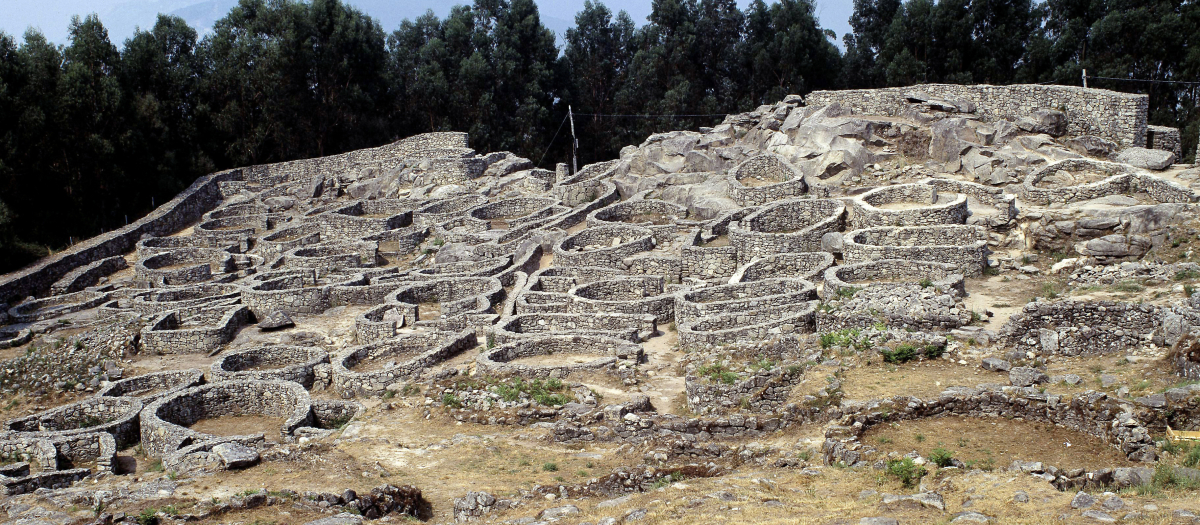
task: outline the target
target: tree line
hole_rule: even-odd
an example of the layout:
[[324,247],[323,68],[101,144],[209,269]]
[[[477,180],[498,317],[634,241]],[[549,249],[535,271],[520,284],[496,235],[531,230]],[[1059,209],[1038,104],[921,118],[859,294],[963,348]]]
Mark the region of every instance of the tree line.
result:
[[614,13],[601,3],[587,2],[558,47],[555,35],[541,23],[534,0],[479,0],[452,8],[444,19],[429,13],[388,32],[368,15],[339,0],[242,0],[203,38],[181,18],[160,15],[152,28],[137,31],[117,48],[96,15],[71,20],[68,43],[57,46],[32,29],[20,39],[0,32],[0,271],[15,269],[67,243],[125,225],[176,194],[200,175],[223,168],[335,154],[437,129],[467,131],[477,151],[511,151],[548,167],[570,158],[570,143],[562,124],[568,105],[575,111],[580,164],[617,157],[620,148],[657,131],[712,125],[723,115],[820,89],[881,87],[926,82],[1006,84],[1017,82],[1079,84],[1083,68],[1093,76],[1155,80],[1160,82],[1090,81],[1093,86],[1151,95],[1151,123],[1185,128],[1185,149],[1193,151],[1197,129],[1195,85],[1166,82],[1199,78],[1200,48],[1191,45],[1200,26],[1200,5],[1182,0],[969,0],[855,0],[851,28],[839,51],[834,33],[820,26],[812,0],[757,0],[741,10],[735,0],[652,0],[651,16],[640,27],[624,12]]

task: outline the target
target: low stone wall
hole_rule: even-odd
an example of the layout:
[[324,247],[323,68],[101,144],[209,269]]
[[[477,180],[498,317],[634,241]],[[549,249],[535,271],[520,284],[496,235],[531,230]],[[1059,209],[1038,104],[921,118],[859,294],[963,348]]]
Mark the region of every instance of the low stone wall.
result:
[[672,241],[681,228],[679,224],[680,220],[686,219],[688,215],[687,209],[678,205],[661,200],[647,199],[636,199],[613,204],[590,213],[587,218],[588,227],[602,226],[607,224],[620,223],[631,224],[649,229],[660,244]]
[[737,246],[702,246],[703,233],[697,229],[693,237],[691,246],[685,246],[681,249],[680,266],[680,278],[715,279],[730,277],[736,272],[738,265]]
[[[850,199],[850,211],[847,221],[847,229],[857,229],[880,226],[924,226],[946,224],[965,224],[968,214],[968,204],[966,195],[956,194],[947,199],[946,195],[939,196],[938,191],[934,185],[919,184],[904,184],[880,187]],[[915,204],[911,209],[884,209],[879,207],[889,204]],[[939,199],[949,201],[939,203]]]
[[847,264],[887,259],[924,260],[957,265],[965,276],[980,275],[987,264],[987,250],[986,232],[980,227],[961,225],[946,225],[942,226],[902,227],[881,227],[856,230],[846,233],[843,239],[843,255]]
[[810,252],[822,251],[821,237],[828,233],[842,231],[845,205],[842,201],[821,199],[794,199],[769,205],[747,216],[736,226],[730,224],[728,236],[731,244],[736,247],[740,264],[745,264],[755,257],[769,256],[779,253]]
[[96,397],[128,397],[140,399],[143,404],[147,405],[163,397],[204,383],[204,375],[201,369],[188,369],[157,372],[124,379],[112,383],[97,392]]
[[687,351],[705,349],[722,345],[747,342],[766,341],[782,335],[813,333],[816,327],[815,314],[820,302],[814,300],[783,305],[749,309],[738,312],[710,315],[686,322],[680,322],[677,326],[681,348]]
[[307,391],[297,383],[288,381],[249,381],[239,380],[221,382],[192,388],[170,395],[152,403],[143,411],[141,425],[141,444],[150,457],[163,457],[186,445],[212,440],[217,437],[186,428],[204,419],[241,415],[260,415],[286,418],[280,430],[280,438],[289,442],[295,429],[311,425],[311,400]]
[[50,287],[50,294],[57,295],[81,291],[98,283],[101,279],[128,267],[127,261],[121,255],[102,259],[74,269]]
[[399,328],[405,327],[408,319],[416,319],[418,316],[415,305],[386,304],[374,308],[356,317],[355,327],[356,341],[358,345],[365,345],[396,336]]
[[[993,231],[1007,231],[1016,226],[1016,219],[1018,212],[1016,205],[1017,195],[1006,193],[1004,189],[971,182],[940,178],[930,178],[921,182],[930,185],[940,192],[963,194],[968,198],[968,210],[971,214],[967,219],[967,224],[983,226]],[[989,206],[996,210],[994,214],[981,212],[977,214],[969,207],[972,200],[980,207]]]
[[42,438],[54,440],[65,437],[102,432],[111,434],[121,448],[129,447],[138,441],[139,425],[139,412],[143,409],[142,401],[135,398],[93,397],[82,401],[6,422],[7,428],[29,438]]
[[[1183,186],[1150,174],[1139,172],[1126,165],[1088,159],[1068,159],[1052,163],[1029,174],[1018,188],[1018,193],[1022,201],[1047,207],[1052,203],[1068,203],[1089,200],[1116,194],[1130,194],[1144,192],[1160,203],[1190,203],[1198,201],[1198,196],[1191,190]],[[1047,189],[1036,186],[1043,178],[1060,170],[1073,171],[1095,171],[1111,175],[1107,178],[1098,182],[1062,188]]]
[[501,282],[496,277],[463,277],[461,278],[441,278],[404,285],[388,296],[388,303],[407,305],[415,305],[416,309],[405,309],[406,318],[405,323],[409,326],[416,324],[421,303],[439,302],[441,317],[447,317],[466,314],[485,313],[494,306],[502,305],[505,294]]
[[699,414],[706,414],[735,411],[741,409],[762,413],[780,410],[787,402],[795,383],[805,377],[802,370],[792,372],[784,368],[769,370],[760,370],[744,380],[728,385],[692,376],[685,378],[688,408],[693,412]]
[[728,193],[730,198],[740,206],[758,206],[784,199],[789,199],[805,195],[808,189],[801,173],[781,156],[771,153],[766,153],[748,159],[729,171],[728,182],[729,188]]
[[821,297],[828,299],[845,294],[866,286],[879,287],[912,284],[923,284],[927,279],[929,287],[952,292],[961,297],[966,295],[964,279],[959,267],[953,264],[934,262],[897,259],[885,259],[874,261],[850,264],[828,268],[825,272]]
[[554,245],[553,250],[556,265],[567,266],[597,266],[617,269],[625,258],[654,249],[655,243],[654,235],[650,230],[637,226],[618,224],[611,224],[589,228],[565,238]]
[[1104,439],[1127,455],[1133,461],[1153,462],[1157,458],[1154,442],[1148,429],[1141,425],[1136,415],[1127,410],[1122,401],[1098,392],[1088,392],[1072,397],[1041,393],[1035,388],[1006,387],[999,389],[953,387],[943,392],[938,398],[925,400],[904,396],[869,402],[842,402],[843,414],[837,424],[828,427],[822,451],[827,464],[853,465],[866,458],[860,439],[870,427],[895,421],[919,419],[950,415],[981,418],[994,417],[1019,418],[1026,420],[1053,424]]
[[0,302],[14,302],[18,299],[47,292],[51,285],[76,268],[103,259],[132,251],[136,243],[145,236],[166,236],[181,230],[217,205],[222,197],[218,185],[221,181],[238,180],[242,178],[242,169],[214,173],[200,177],[173,199],[154,210],[144,217],[122,228],[89,239],[20,271],[0,276]]
[[1012,85],[1006,86],[972,85],[924,84],[905,87],[864,90],[820,91],[810,93],[805,100],[809,106],[821,106],[838,103],[859,114],[889,116],[900,116],[908,105],[906,93],[920,92],[937,99],[961,99],[973,103],[979,116],[989,120],[1018,120],[1038,109],[1063,110],[1068,118],[1068,133],[1075,135],[1094,135],[1116,142],[1124,147],[1144,146],[1146,142],[1148,99],[1147,95],[1129,94],[1098,89],[1051,85]]
[[90,469],[83,468],[66,470],[45,472],[16,479],[7,479],[2,482],[4,489],[4,495],[9,496],[31,493],[42,488],[50,490],[67,488],[92,474]]
[[329,362],[329,354],[324,349],[313,347],[281,346],[259,347],[225,354],[212,364],[210,370],[213,381],[240,380],[276,380],[297,382],[306,388],[312,388],[314,377],[314,369],[318,364]]
[[142,330],[140,343],[143,350],[151,353],[162,354],[210,353],[221,345],[231,341],[240,329],[251,321],[252,317],[250,309],[241,305],[234,305],[224,310],[222,316],[212,324],[186,328],[180,328],[182,321],[175,312],[169,312],[161,316],[150,325]]
[[832,267],[835,261],[833,254],[826,252],[810,252],[808,253],[788,253],[772,255],[761,259],[754,260],[738,271],[740,275],[734,276],[738,282],[750,282],[777,278],[800,279],[812,282],[823,280],[826,269]]
[[1177,128],[1149,125],[1147,128],[1147,140],[1146,147],[1161,150],[1173,152],[1176,159],[1182,159],[1182,147],[1180,130]]
[[[350,348],[331,358],[327,381],[332,389],[344,397],[375,395],[382,394],[390,384],[411,379],[425,369],[445,361],[477,345],[476,333],[472,330],[465,330],[457,333],[438,333],[410,334],[383,340],[371,344]],[[365,372],[355,371],[356,366],[367,360],[375,361],[394,359],[396,364]],[[322,372],[318,370],[316,383],[322,383]]]
[[435,201],[415,210],[413,214],[414,224],[429,226],[443,223],[453,218],[466,215],[467,211],[488,202],[488,197],[478,194],[467,194]]
[[[515,376],[526,378],[566,377],[575,372],[613,370],[620,359],[636,363],[641,360],[642,350],[639,345],[607,337],[575,335],[522,338],[479,354],[476,361],[477,373],[500,376]],[[513,363],[517,359],[555,354],[580,355],[596,355],[597,359],[583,363],[564,363],[560,365],[532,365]]]
[[175,286],[201,283],[212,280],[214,273],[223,273],[229,265],[229,253],[211,248],[178,248],[161,251],[137,262],[134,268],[136,280],[154,287]]
[[610,337],[630,342],[637,343],[657,332],[657,324],[653,315],[642,315],[603,313],[573,314],[566,313],[534,313],[502,317],[494,327],[491,334],[495,344],[506,344],[522,338],[569,333],[574,334]]
[[88,290],[53,296],[43,299],[37,299],[25,302],[12,307],[8,311],[9,318],[18,323],[29,323],[54,318],[62,315],[92,308],[109,301],[112,297],[110,293]]
[[237,300],[241,295],[241,290],[238,286],[230,284],[197,284],[193,285],[162,289],[158,289],[136,294],[129,301],[121,301],[122,305],[132,309],[142,315],[153,315],[171,311],[183,316],[190,316],[202,309],[214,306],[224,301]]
[[693,321],[705,316],[734,313],[755,309],[787,306],[816,299],[817,295],[813,283],[800,279],[770,279],[758,281],[706,287],[675,294],[675,319],[681,323]]
[[571,313],[618,313],[644,315],[652,314],[660,325],[674,320],[675,313],[674,308],[675,300],[674,295],[666,290],[663,277],[625,277],[593,282],[574,287],[570,290],[568,308]]
[[1118,352],[1125,352],[1149,342],[1153,335],[1161,326],[1161,313],[1157,307],[1150,305],[1103,301],[1069,301],[1051,302],[1040,301],[1028,303],[1019,313],[1013,315],[1000,331],[1000,337],[1019,351],[1030,351],[1043,355],[1099,355]]

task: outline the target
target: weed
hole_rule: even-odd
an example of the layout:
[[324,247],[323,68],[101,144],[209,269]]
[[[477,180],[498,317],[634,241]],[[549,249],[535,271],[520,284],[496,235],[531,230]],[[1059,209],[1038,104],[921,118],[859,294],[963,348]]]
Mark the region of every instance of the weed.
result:
[[1200,463],[1200,446],[1193,446],[1189,452],[1182,458],[1182,463],[1185,467],[1194,468]]
[[462,402],[453,392],[447,392],[443,394],[442,399],[441,399],[443,406],[451,408],[462,408]]
[[932,286],[932,280],[928,278],[924,278],[919,281],[920,286],[923,288],[928,288]]
[[981,273],[985,276],[994,276],[999,275],[1000,271],[998,268],[992,267],[984,267]]
[[1195,279],[1200,278],[1200,274],[1197,270],[1189,269],[1181,270],[1176,272],[1174,276],[1174,280],[1179,281],[1191,279]]
[[139,525],[156,525],[159,521],[156,515],[158,510],[154,508],[148,508],[143,510],[137,515],[136,520]]
[[486,347],[489,351],[495,347],[495,334],[488,334],[486,340]]
[[499,382],[490,387],[491,391],[500,395],[501,399],[507,402],[514,402],[525,396],[544,406],[560,406],[571,401],[574,397],[569,394],[560,392],[564,390],[564,385],[560,379],[552,378],[545,381],[538,379],[527,381],[521,378],[514,378]]
[[922,434],[919,433],[914,436],[914,439],[919,443],[923,443],[926,438],[926,436]]
[[885,436],[881,436],[877,438],[877,440],[880,444],[889,444],[893,442],[893,440],[892,439]]
[[926,346],[924,350],[924,355],[926,359],[936,359],[941,357],[945,353],[945,348],[941,346],[931,344]]
[[904,458],[899,460],[889,460],[887,463],[887,474],[897,478],[905,487],[910,488],[915,486],[919,483],[921,478],[925,476],[927,472],[925,468],[916,464],[912,458]]
[[703,365],[698,370],[700,375],[708,378],[713,381],[732,385],[739,379],[737,374],[728,370],[722,363],[717,363],[712,365]]
[[554,472],[558,471],[558,465],[554,462],[547,462],[542,465],[542,470],[548,472]]
[[944,468],[950,466],[953,461],[953,453],[943,448],[939,447],[932,450],[928,458],[930,462],[934,463],[940,468]]
[[146,471],[149,472],[160,472],[164,471],[163,463],[161,459],[156,459],[151,463],[147,466]]
[[391,399],[395,396],[396,392],[391,390],[387,390],[383,393],[382,398],[383,400],[387,400]]
[[1112,289],[1117,292],[1135,293],[1143,291],[1145,288],[1141,285],[1135,282],[1126,280],[1112,286]]
[[859,290],[858,288],[850,287],[846,287],[837,289],[836,295],[841,298],[850,298],[854,296]]
[[1059,296],[1059,292],[1055,283],[1046,282],[1048,283],[1043,283],[1041,288],[1042,296],[1048,299],[1054,299]]
[[889,363],[902,363],[910,361],[916,357],[917,353],[915,347],[909,344],[901,344],[893,350],[882,348],[880,350],[884,360]]
[[796,454],[796,457],[804,461],[809,461],[812,457],[812,450],[806,449]]

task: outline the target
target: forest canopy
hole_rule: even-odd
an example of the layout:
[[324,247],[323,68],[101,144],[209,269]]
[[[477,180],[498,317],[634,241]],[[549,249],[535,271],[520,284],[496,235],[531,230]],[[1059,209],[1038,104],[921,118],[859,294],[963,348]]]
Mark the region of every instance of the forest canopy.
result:
[[242,0],[203,38],[181,18],[164,16],[117,47],[96,15],[71,20],[68,43],[57,46],[32,29],[19,38],[0,32],[0,272],[16,269],[52,250],[134,221],[205,173],[238,166],[336,154],[430,131],[466,131],[477,151],[510,151],[546,166],[569,160],[570,142],[559,133],[569,105],[576,115],[580,165],[616,157],[622,146],[636,144],[655,131],[713,125],[724,115],[819,89],[866,88],[924,83],[1036,83],[1078,85],[1086,68],[1090,86],[1150,95],[1150,123],[1181,128],[1189,159],[1199,131],[1195,80],[1200,79],[1200,3],[1164,0],[854,0],[853,29],[838,48],[834,32],[821,28],[812,0],[755,1],[742,10],[735,0],[652,0],[652,13],[640,27],[624,12],[614,13],[600,2],[587,2],[558,47],[555,35],[541,23],[534,0],[482,0],[454,7],[444,19],[431,13],[389,29],[341,0]]

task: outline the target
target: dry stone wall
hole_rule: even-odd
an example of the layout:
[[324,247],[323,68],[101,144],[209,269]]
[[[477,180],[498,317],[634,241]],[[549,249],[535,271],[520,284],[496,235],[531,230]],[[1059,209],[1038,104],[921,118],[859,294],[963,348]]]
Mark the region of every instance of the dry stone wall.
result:
[[817,91],[807,95],[806,103],[816,106],[838,103],[859,114],[872,115],[899,116],[906,106],[909,93],[922,93],[938,99],[965,100],[974,104],[976,114],[990,120],[1006,119],[1013,120],[1028,116],[1038,109],[1061,110],[1067,114],[1069,133],[1075,135],[1094,135],[1113,141],[1125,147],[1146,145],[1148,96],[1069,86],[1025,85],[1004,86],[928,84],[905,87],[867,90]]

